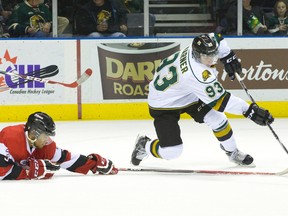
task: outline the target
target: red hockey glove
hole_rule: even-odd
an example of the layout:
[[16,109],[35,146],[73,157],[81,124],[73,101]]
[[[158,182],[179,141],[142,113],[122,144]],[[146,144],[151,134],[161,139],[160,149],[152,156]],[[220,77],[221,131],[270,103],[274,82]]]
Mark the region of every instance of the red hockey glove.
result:
[[29,168],[28,173],[28,178],[31,179],[47,179],[52,178],[52,177],[54,174],[54,172],[60,169],[60,165],[53,164],[50,160],[46,160],[30,158],[27,160]]
[[104,158],[97,154],[94,154],[94,153],[87,156],[89,160],[90,159],[96,161],[96,165],[90,170],[95,174],[116,174],[118,173],[118,169],[116,168],[111,160]]

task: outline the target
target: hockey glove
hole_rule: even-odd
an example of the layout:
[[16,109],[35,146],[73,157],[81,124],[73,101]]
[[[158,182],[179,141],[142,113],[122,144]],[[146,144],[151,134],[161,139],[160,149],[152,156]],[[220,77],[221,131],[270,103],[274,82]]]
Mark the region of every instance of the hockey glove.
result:
[[97,154],[91,154],[87,156],[88,158],[88,159],[96,161],[96,165],[90,170],[95,174],[116,174],[118,173],[118,169],[116,168],[111,160],[104,158]]
[[262,108],[257,105],[258,104],[252,103],[249,107],[247,111],[244,113],[242,114],[247,118],[249,118],[257,124],[262,125],[260,126],[265,126],[268,124],[272,124],[274,120],[273,116],[269,113],[269,111]]
[[54,172],[60,169],[60,165],[53,164],[50,160],[45,160],[39,159],[29,158],[27,162],[29,167],[28,171],[27,169],[28,178],[31,179],[47,179],[52,178],[52,177],[54,174]]
[[225,70],[228,74],[231,80],[234,80],[235,78],[235,73],[238,73],[240,76],[242,73],[242,68],[241,64],[238,59],[236,55],[232,50],[226,57],[220,59],[221,62],[223,63]]

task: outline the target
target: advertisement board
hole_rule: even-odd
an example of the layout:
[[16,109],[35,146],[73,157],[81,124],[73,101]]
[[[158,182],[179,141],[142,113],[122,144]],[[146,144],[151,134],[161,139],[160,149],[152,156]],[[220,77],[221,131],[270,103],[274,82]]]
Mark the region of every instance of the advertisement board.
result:
[[[26,113],[37,109],[46,110],[54,114],[56,119],[115,119],[122,118],[127,119],[148,118],[147,105],[148,84],[153,78],[154,71],[162,59],[190,45],[193,38],[160,38],[84,39],[54,40],[1,40],[0,57],[0,69],[2,73],[0,77],[0,91],[1,113],[9,110],[10,116],[3,116],[1,120],[16,120],[25,118]],[[263,38],[257,40],[253,38],[227,38],[228,43],[235,52],[241,61],[243,69],[243,81],[257,102],[267,105],[269,109],[274,109],[279,116],[288,116],[285,106],[288,101],[288,70],[285,58],[288,53],[288,44],[285,38],[280,38],[276,40],[272,38]],[[79,88],[69,88],[62,85],[40,82],[36,79],[29,80],[8,73],[15,73],[20,75],[53,80],[59,82],[70,83],[76,80],[88,67],[94,72]],[[219,79],[228,91],[248,101],[250,100],[237,81],[231,81],[227,75],[222,64],[218,62]],[[23,115],[19,114],[19,110],[26,110]],[[126,114],[128,109],[130,113]]]
[[[175,48],[171,49],[166,52],[154,52],[149,53],[146,48],[133,48],[129,47],[131,40],[121,39],[122,43],[118,40],[86,41],[81,41],[82,53],[89,51],[89,60],[93,57],[93,61],[87,62],[91,67],[95,68],[97,78],[92,82],[94,85],[90,87],[88,92],[83,95],[83,99],[85,103],[129,103],[133,100],[138,101],[145,101],[148,92],[147,85],[152,79],[153,70],[160,60],[159,56],[168,56],[174,51],[185,48],[193,41],[189,38],[183,39],[146,39],[145,43],[146,47],[154,43],[159,44],[167,43],[178,44]],[[283,47],[279,49],[277,43],[273,44],[270,38],[261,39],[262,48],[257,47],[255,42],[256,49],[250,46],[248,48],[246,45],[250,38],[234,39],[227,39],[230,46],[235,52],[241,61],[243,69],[243,81],[258,101],[284,101],[288,100],[288,91],[287,87],[288,73],[288,68],[283,57],[288,55],[288,48]],[[225,88],[238,96],[249,99],[237,81],[231,81],[225,71],[223,65],[219,61],[217,67],[219,73],[218,77]],[[92,97],[88,96],[91,89],[98,93]],[[135,43],[144,43],[143,41],[135,39]]]
[[[53,41],[49,40],[45,41],[31,40],[16,40],[14,41],[1,41],[0,57],[1,61],[0,66],[0,70],[6,72],[13,72],[20,75],[43,78],[48,78],[52,80],[65,81],[73,80],[77,78],[76,67],[76,55],[75,42],[71,41]],[[1,74],[0,83],[0,101],[1,105],[21,105],[25,104],[29,105],[36,104],[72,104],[77,102],[76,89],[69,89],[56,85],[51,85],[46,83],[42,83],[35,80],[30,81],[9,73]],[[49,70],[43,70],[45,68]]]

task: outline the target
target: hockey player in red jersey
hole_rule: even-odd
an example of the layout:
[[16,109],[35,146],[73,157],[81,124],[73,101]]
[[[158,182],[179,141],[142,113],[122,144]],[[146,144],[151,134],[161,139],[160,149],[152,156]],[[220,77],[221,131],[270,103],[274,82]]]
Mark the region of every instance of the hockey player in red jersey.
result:
[[99,154],[93,153],[86,156],[79,154],[75,154],[57,147],[55,142],[49,137],[55,135],[55,124],[52,118],[44,112],[35,112],[29,116],[26,124],[20,124],[3,128],[0,134],[0,180],[42,179],[50,179],[54,174],[54,172],[62,168],[72,172],[86,174],[90,171],[95,174],[117,174],[118,170],[114,165],[112,161],[101,156]]

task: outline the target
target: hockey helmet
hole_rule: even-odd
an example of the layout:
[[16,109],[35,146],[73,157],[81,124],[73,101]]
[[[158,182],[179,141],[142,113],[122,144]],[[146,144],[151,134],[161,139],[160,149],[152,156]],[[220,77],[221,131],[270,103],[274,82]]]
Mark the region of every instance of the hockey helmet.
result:
[[36,132],[37,136],[40,136],[41,133],[44,133],[49,136],[55,136],[55,128],[56,130],[55,124],[53,120],[50,116],[45,113],[41,112],[35,112],[29,116],[25,126],[25,131],[29,131],[33,130]]
[[199,36],[195,37],[192,43],[192,54],[194,58],[196,61],[206,65],[208,65],[210,66],[217,63],[218,57],[218,49],[219,45],[215,38],[212,35],[208,34],[203,34]]

